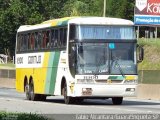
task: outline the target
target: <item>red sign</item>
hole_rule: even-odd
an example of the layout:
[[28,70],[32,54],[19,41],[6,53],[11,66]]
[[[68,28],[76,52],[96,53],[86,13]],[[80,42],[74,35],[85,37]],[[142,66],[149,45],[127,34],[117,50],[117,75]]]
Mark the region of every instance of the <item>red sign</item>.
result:
[[154,16],[152,15],[160,16],[160,0],[136,0],[135,15],[151,15]]

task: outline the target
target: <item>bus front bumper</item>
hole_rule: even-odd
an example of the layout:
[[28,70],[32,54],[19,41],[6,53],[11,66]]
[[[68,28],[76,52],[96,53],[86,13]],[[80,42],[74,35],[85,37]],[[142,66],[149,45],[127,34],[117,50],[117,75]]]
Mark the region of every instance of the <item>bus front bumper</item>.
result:
[[99,85],[91,84],[93,85],[83,84],[76,84],[74,87],[74,91],[73,91],[71,96],[74,97],[107,97],[105,98],[114,97],[132,97],[136,96],[137,90],[137,85],[128,85],[124,84],[110,85]]

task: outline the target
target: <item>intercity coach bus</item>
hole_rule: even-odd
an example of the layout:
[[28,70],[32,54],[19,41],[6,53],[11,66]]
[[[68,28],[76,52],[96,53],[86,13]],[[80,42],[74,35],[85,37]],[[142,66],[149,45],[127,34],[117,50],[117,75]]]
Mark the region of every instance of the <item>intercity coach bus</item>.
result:
[[64,95],[64,102],[67,104],[78,103],[85,99],[106,99],[111,98],[113,103],[117,105],[123,103],[123,97],[135,96],[137,91],[137,82],[138,78],[137,71],[137,63],[143,60],[143,48],[138,47],[135,32],[135,28],[133,22],[131,21],[118,18],[98,17],[67,17],[65,18],[55,19],[43,22],[43,23],[35,25],[26,25],[20,26],[17,32],[16,43],[16,90],[20,92],[25,92],[26,96],[26,99],[35,101],[36,100],[45,100],[47,96]]

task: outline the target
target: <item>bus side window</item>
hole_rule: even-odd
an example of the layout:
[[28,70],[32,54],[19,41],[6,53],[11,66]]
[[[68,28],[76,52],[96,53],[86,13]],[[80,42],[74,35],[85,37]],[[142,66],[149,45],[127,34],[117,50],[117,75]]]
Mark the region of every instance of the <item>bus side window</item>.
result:
[[63,42],[63,46],[67,47],[66,46],[67,40],[67,28],[64,28],[64,35],[63,33],[64,37]]
[[32,33],[31,38],[31,47],[32,51],[34,48],[35,38],[34,37],[34,33]]
[[20,51],[24,51],[24,34],[21,35],[20,47]]
[[61,44],[59,44],[62,48],[63,46],[64,33],[63,28],[61,28],[60,27],[59,34],[59,39],[60,37],[59,42]]
[[56,28],[55,32],[55,36],[54,45],[56,47],[58,47],[58,30]]
[[39,32],[38,33],[38,39],[37,37],[38,41],[37,48],[39,51],[41,48],[43,37],[43,35],[41,31]]
[[17,41],[17,52],[21,51],[20,50],[21,38],[21,34],[18,34]]
[[61,28],[60,31],[60,36],[61,46],[64,47],[66,46],[67,36],[66,37],[67,33],[67,29],[65,28]]
[[70,29],[69,36],[70,40],[72,40],[76,38],[76,26],[74,25],[70,25]]
[[43,37],[42,48],[45,49],[47,45],[47,32],[45,31],[43,31]]
[[35,38],[35,49],[38,50],[38,33],[36,31],[34,36]]
[[28,43],[27,40],[27,34],[24,34],[23,46],[23,50],[26,51],[27,49],[28,44],[26,43]]
[[51,31],[51,48],[55,47],[54,43],[55,39],[55,30],[53,28]]
[[61,38],[60,34],[61,30],[59,28],[58,30],[58,37],[57,41],[58,39],[57,46],[59,48],[61,48],[61,43],[62,45],[61,40],[60,36]]
[[28,47],[28,50],[30,50],[30,33],[28,33],[27,35],[27,39],[28,45],[27,43]]
[[30,34],[29,43],[29,49],[32,50],[34,49],[34,34],[32,33]]
[[49,29],[46,33],[46,48],[50,48],[50,31]]

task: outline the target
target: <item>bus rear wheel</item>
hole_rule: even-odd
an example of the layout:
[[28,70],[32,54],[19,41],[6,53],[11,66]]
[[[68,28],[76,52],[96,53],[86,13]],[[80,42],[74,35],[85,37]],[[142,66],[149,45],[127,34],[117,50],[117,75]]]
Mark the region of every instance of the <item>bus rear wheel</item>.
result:
[[25,85],[25,90],[26,98],[27,100],[31,100],[31,95],[29,89],[29,84],[27,82]]
[[67,96],[67,84],[65,82],[63,89],[64,100],[65,104],[73,104],[74,102],[74,98],[69,96]]
[[115,105],[121,105],[123,101],[123,97],[113,97],[112,99],[112,103]]
[[40,94],[39,96],[39,100],[44,101],[45,101],[47,96],[45,95]]

